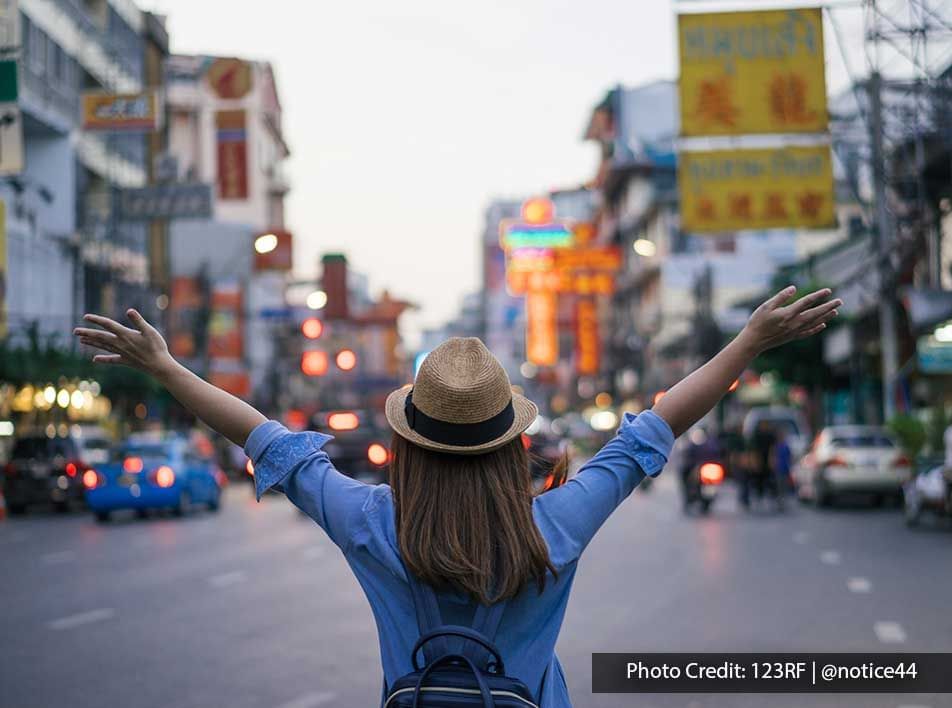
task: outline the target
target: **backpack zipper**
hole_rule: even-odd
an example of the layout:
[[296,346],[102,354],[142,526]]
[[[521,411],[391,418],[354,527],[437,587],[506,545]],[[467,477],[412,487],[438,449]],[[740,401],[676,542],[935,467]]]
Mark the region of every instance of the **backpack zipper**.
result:
[[[430,687],[420,687],[421,692],[426,691],[436,691],[460,693],[482,695],[478,689],[469,689],[453,687],[446,687],[432,686]],[[494,696],[501,696],[513,698],[532,708],[538,708],[537,704],[527,700],[513,692],[501,690],[490,690],[490,694]],[[392,700],[399,695],[408,692],[415,691],[416,687],[409,687],[400,689],[388,696],[383,708],[387,708]]]

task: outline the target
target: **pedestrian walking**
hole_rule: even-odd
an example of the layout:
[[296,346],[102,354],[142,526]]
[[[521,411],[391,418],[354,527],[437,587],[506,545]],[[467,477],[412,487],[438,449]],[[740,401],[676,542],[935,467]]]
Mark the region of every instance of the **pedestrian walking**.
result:
[[[841,303],[823,289],[788,304],[796,291],[791,286],[758,307],[741,333],[711,360],[676,385],[649,411],[625,415],[616,434],[569,482],[533,498],[528,455],[519,437],[538,415],[536,405],[512,389],[504,368],[477,338],[453,338],[438,346],[422,363],[414,383],[390,394],[385,413],[394,433],[388,484],[368,485],[339,473],[323,448],[331,437],[317,432],[291,432],[242,401],[202,380],[172,358],[161,335],[134,310],[127,311],[132,328],[102,316],[86,315],[88,326],[74,330],[82,343],[104,350],[93,361],[134,366],[152,375],[205,423],[245,449],[254,464],[257,497],[274,487],[317,522],[342,551],[365,592],[376,619],[383,673],[382,705],[445,706],[439,695],[455,695],[453,705],[570,707],[563,669],[554,650],[581,554],[607,518],[645,477],[660,474],[675,439],[709,411],[756,356],[766,349],[820,332]],[[470,672],[475,689],[440,685],[418,695],[407,679],[429,686],[430,679],[462,680]],[[474,659],[483,646],[468,647],[474,638],[491,650],[492,663]],[[420,646],[442,622],[455,626],[454,635],[439,634]],[[418,648],[422,650],[427,669],[418,672]]]
[[786,498],[792,490],[792,452],[787,439],[787,432],[779,425],[775,431],[773,449],[771,455],[777,507],[782,511],[785,507]]

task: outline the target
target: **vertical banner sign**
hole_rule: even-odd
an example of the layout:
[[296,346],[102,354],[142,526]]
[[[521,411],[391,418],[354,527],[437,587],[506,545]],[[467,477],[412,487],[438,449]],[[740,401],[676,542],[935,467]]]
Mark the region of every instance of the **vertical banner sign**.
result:
[[679,156],[678,171],[682,229],[692,232],[712,232],[783,227],[816,228],[832,227],[835,223],[832,165],[829,145],[775,149],[749,149],[683,152]]
[[214,285],[211,295],[211,314],[209,323],[208,354],[210,358],[240,359],[243,353],[241,319],[241,290],[237,283],[224,283]]
[[171,354],[176,357],[187,358],[196,356],[197,352],[196,332],[199,328],[199,322],[204,301],[201,284],[197,278],[185,276],[177,276],[172,279],[171,284],[169,315],[170,332],[169,347]]
[[533,291],[528,293],[526,298],[527,316],[526,349],[527,361],[538,366],[552,366],[556,364],[558,359],[557,302],[557,293],[550,291]]
[[576,333],[575,340],[576,344],[575,357],[576,373],[580,375],[598,375],[600,368],[600,350],[598,314],[595,299],[588,297],[581,297],[577,299],[575,315]]
[[247,396],[250,391],[250,379],[243,361],[242,292],[238,281],[215,283],[212,289],[208,339],[209,379],[215,385],[237,396]]
[[242,110],[225,110],[216,112],[217,150],[217,175],[218,197],[224,200],[242,200],[248,198],[248,164],[246,122],[246,112]]
[[826,132],[828,127],[824,65],[822,14],[819,8],[691,14],[681,14],[678,18],[680,69],[679,88],[682,136],[696,136]]

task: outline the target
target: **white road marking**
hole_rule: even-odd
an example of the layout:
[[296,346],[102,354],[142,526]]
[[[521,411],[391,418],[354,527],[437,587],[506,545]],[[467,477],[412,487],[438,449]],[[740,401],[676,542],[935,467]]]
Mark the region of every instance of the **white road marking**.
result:
[[872,585],[868,578],[860,577],[852,577],[847,580],[847,586],[850,591],[854,593],[869,593],[872,589]]
[[874,632],[881,643],[902,643],[906,641],[907,636],[903,628],[898,622],[890,621],[879,621],[874,624]]
[[829,565],[838,565],[841,560],[840,552],[833,550],[826,550],[820,553],[820,561]]
[[75,552],[68,550],[63,550],[65,551],[52,552],[41,555],[40,558],[41,562],[48,564],[57,564],[72,561],[75,557]]
[[800,544],[805,544],[808,538],[808,534],[803,531],[799,531],[794,533],[792,538],[795,543]]
[[207,581],[214,587],[220,588],[244,582],[247,578],[246,573],[242,571],[234,571],[210,577]]
[[116,613],[114,609],[110,608],[101,608],[64,617],[48,622],[47,625],[50,629],[57,630],[65,630],[96,622],[103,621],[114,617]]
[[324,555],[324,549],[320,547],[308,547],[303,553],[304,558],[310,560],[318,559]]
[[314,708],[332,703],[336,698],[336,693],[330,692],[314,692],[305,694],[288,702],[282,704],[277,708]]

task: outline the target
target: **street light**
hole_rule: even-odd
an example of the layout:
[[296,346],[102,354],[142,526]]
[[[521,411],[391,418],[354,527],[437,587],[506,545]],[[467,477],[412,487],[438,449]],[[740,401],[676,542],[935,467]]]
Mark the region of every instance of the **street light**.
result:
[[320,337],[323,332],[323,324],[318,318],[307,318],[302,324],[302,333],[309,339],[316,339]]
[[263,255],[271,252],[275,250],[278,244],[278,238],[274,233],[269,233],[260,236],[255,239],[254,246],[256,252]]
[[641,238],[634,241],[633,248],[636,254],[645,257],[653,257],[656,253],[656,245],[650,240]]
[[306,351],[302,354],[301,365],[301,369],[304,374],[308,376],[321,376],[327,373],[328,367],[328,358],[326,352],[322,351]]
[[356,354],[352,350],[344,349],[339,352],[336,357],[336,363],[339,368],[344,371],[348,371],[353,369],[356,366],[357,360]]
[[316,290],[309,294],[306,299],[306,304],[309,309],[315,310],[322,309],[327,303],[327,294],[321,290]]

